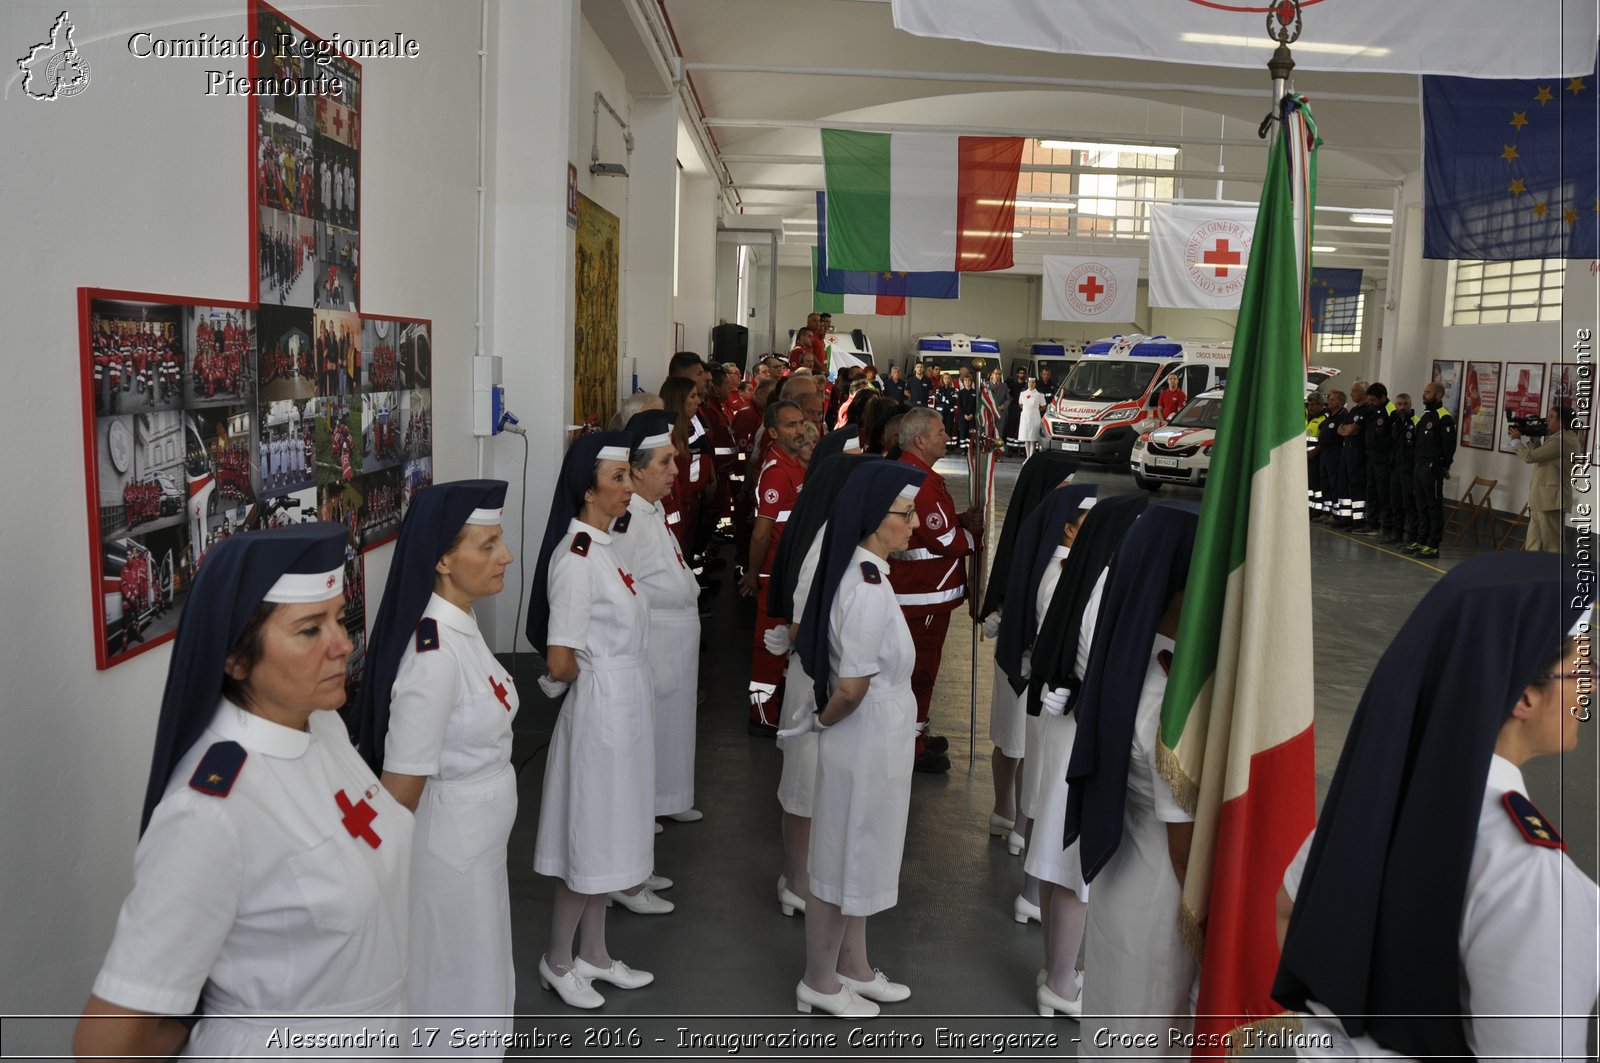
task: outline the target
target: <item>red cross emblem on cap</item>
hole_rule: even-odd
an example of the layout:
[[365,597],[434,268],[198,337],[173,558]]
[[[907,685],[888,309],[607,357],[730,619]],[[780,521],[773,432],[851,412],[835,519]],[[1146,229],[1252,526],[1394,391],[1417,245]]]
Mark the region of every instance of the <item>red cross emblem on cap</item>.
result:
[[326,583],[326,587],[330,588],[336,583],[336,578],[333,574],[327,577]]

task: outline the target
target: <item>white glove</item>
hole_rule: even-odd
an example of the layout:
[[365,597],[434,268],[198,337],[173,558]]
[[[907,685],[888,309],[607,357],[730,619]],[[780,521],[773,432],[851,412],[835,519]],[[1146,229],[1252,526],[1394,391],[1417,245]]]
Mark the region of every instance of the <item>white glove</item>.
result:
[[1041,696],[1041,702],[1043,710],[1046,714],[1053,716],[1060,716],[1064,714],[1065,707],[1070,699],[1070,692],[1066,687],[1046,689]]
[[776,733],[776,738],[791,738],[801,736],[813,731],[820,732],[827,729],[826,725],[820,723],[820,713],[815,712],[805,717],[799,725],[793,728],[780,730]]
[[557,680],[552,676],[548,674],[538,677],[537,684],[547,697],[554,699],[561,697],[569,688],[569,683]]
[[789,626],[785,624],[768,629],[763,636],[764,645],[769,653],[775,656],[786,656],[792,645],[789,633]]
[[997,610],[982,620],[982,632],[985,637],[992,640],[997,637],[1001,621],[1001,611]]

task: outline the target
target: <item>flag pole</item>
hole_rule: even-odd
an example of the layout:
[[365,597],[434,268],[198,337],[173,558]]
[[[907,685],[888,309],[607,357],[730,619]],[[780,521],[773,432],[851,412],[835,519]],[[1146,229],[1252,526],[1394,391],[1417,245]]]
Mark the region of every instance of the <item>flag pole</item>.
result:
[[[969,587],[969,611],[971,615],[971,627],[969,673],[969,777],[975,770],[977,695],[977,666],[979,635],[982,621],[977,612],[981,609],[983,573],[982,555],[983,547],[981,538],[971,555]],[[969,480],[968,495],[969,509],[980,504],[979,432],[969,430],[967,457]]]

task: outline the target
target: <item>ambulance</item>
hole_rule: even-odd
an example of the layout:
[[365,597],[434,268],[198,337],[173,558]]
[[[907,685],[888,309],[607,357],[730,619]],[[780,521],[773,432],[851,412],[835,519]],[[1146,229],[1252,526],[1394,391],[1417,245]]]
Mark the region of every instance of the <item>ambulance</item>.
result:
[[955,373],[962,367],[971,367],[975,379],[987,373],[1001,358],[1000,342],[991,338],[954,332],[950,333],[934,333],[916,337],[911,345],[910,358],[911,363],[921,362],[942,374]]
[[1044,445],[1050,449],[1075,453],[1087,460],[1119,465],[1128,463],[1136,439],[1159,423],[1157,413],[1158,397],[1169,375],[1177,372],[1183,392],[1192,397],[1222,384],[1231,358],[1231,340],[1180,339],[1131,333],[1089,343],[1044,412]]
[[1046,337],[1020,339],[1016,345],[1015,352],[1005,371],[1007,380],[1014,380],[1019,369],[1028,377],[1039,377],[1041,369],[1050,368],[1052,380],[1058,384],[1064,380],[1084,350],[1079,342]]

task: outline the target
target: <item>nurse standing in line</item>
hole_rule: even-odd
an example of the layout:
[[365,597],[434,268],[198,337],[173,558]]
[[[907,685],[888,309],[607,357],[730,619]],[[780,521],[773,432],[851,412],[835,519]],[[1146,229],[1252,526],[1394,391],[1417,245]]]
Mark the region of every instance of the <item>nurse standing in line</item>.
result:
[[904,1001],[911,989],[891,981],[867,961],[865,917],[895,905],[908,816],[917,706],[909,683],[916,650],[887,576],[889,554],[907,548],[917,523],[914,500],[926,473],[900,463],[868,462],[852,472],[833,510],[798,636],[805,670],[813,679],[818,710],[802,726],[805,731],[820,731],[809,861],[811,899],[806,912],[806,971],[796,988],[796,1009],[807,1014],[815,1008],[844,1018],[876,1016],[879,1002]]
[[[662,501],[672,492],[677,469],[671,434],[673,415],[659,409],[640,412],[629,420],[626,430],[631,439],[630,473],[633,492],[625,514],[612,523],[612,546],[649,606],[649,664],[654,693],[655,775],[654,814],[689,823],[703,818],[694,807],[694,780],[700,640],[699,587],[683,556],[676,536],[670,531]],[[653,873],[635,892],[612,891],[609,898],[640,914],[666,914],[676,906],[655,894],[672,886],[671,880]]]
[[[363,684],[358,698],[359,748],[390,794],[417,815],[411,875],[411,968],[407,988],[407,1011],[447,1030],[458,1025],[510,1035],[515,996],[506,851],[517,808],[516,776],[511,766],[512,724],[519,704],[513,680],[482,639],[473,610],[474,602],[501,592],[512,556],[501,535],[501,519],[508,484],[495,479],[435,484],[418,491],[400,531],[380,609],[373,624]],[[489,1052],[503,1054],[503,1042]]]
[[595,1009],[605,1002],[590,982],[597,980],[628,990],[648,985],[654,976],[610,957],[605,932],[607,894],[644,883],[652,872],[654,827],[654,691],[648,667],[649,606],[612,546],[611,524],[627,512],[632,493],[630,436],[619,431],[583,436],[570,446],[562,464],[530,594],[529,642],[545,656],[549,672],[539,683],[551,698],[565,694],[548,751],[534,863],[535,871],[557,878],[549,944],[539,963],[540,984],[555,989],[568,1006]]
[[[192,585],[172,653],[141,820],[133,887],[119,914],[115,935],[74,1036],[72,1052],[82,1057],[299,1055],[292,1046],[272,1044],[274,1030],[330,1039],[344,1055],[404,1053],[412,1024],[403,1020],[412,816],[386,793],[352,746],[336,711],[345,701],[345,667],[352,645],[342,625],[345,530],[335,524],[315,523],[231,537],[211,547]],[[199,1011],[192,1029],[177,1017]]]
[[1352,722],[1297,888],[1273,997],[1303,1012],[1301,1058],[1587,1059],[1597,988],[1597,913],[1600,891],[1573,861],[1555,823],[1530,801],[1522,769],[1531,758],[1569,754],[1578,747],[1594,674],[1592,613],[1579,609],[1570,563],[1553,554],[1495,554],[1470,557],[1444,575],[1416,608],[1379,661]]

